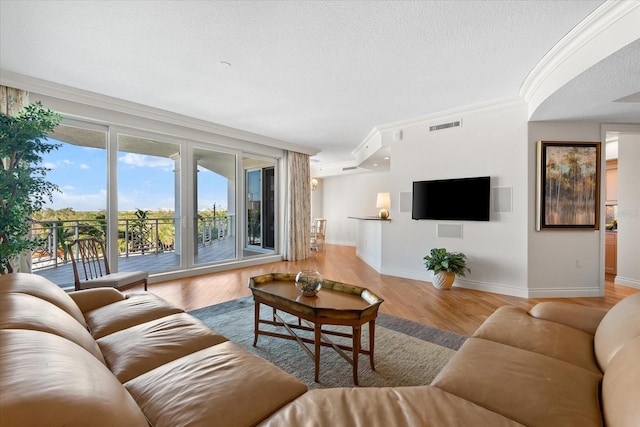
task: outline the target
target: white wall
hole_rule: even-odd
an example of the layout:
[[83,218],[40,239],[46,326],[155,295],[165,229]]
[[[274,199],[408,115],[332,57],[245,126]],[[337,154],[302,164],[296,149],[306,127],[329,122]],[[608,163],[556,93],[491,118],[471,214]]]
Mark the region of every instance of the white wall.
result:
[[[601,141],[601,127],[599,123],[571,122],[527,122],[525,103],[507,102],[482,109],[464,111],[453,116],[386,127],[382,132],[383,141],[389,141],[394,131],[403,129],[402,141],[391,142],[391,168],[389,173],[371,173],[325,178],[323,184],[323,212],[332,225],[327,238],[330,243],[356,245],[357,221],[346,218],[352,216],[376,215],[375,196],[378,191],[390,191],[392,197],[391,222],[382,224],[382,273],[428,281],[432,277],[424,268],[422,259],[432,247],[445,247],[450,250],[464,252],[469,258],[468,264],[472,271],[464,278],[456,278],[456,286],[460,286],[526,297],[596,296],[603,294],[604,264],[604,231],[535,231],[535,210],[536,144],[537,140],[558,141]],[[412,181],[434,179],[478,176],[491,175],[493,187],[510,187],[512,192],[512,213],[498,213],[491,211],[491,222],[413,221],[410,212],[398,212],[399,192],[411,192]],[[619,188],[620,209],[629,214],[627,220],[619,219],[620,228],[625,224],[630,233],[619,243],[618,279],[630,286],[640,285],[640,222],[639,171],[634,166],[640,157],[640,144],[625,143],[619,159],[619,178],[631,184]],[[463,225],[463,239],[437,237],[436,228],[438,223],[454,223]],[[428,131],[428,126],[462,118],[463,127],[433,132]],[[634,192],[628,196],[632,201],[624,202],[625,192]],[[620,168],[625,166],[623,155],[627,156],[626,172]]]
[[[385,137],[391,138],[394,131],[402,129],[403,137],[401,141],[391,143],[391,181],[393,198],[396,202],[391,211],[393,221],[383,229],[382,273],[430,281],[432,275],[424,269],[423,258],[435,246],[466,253],[471,273],[456,280],[455,285],[514,295],[526,295],[526,258],[527,186],[526,171],[527,157],[526,144],[527,132],[526,119],[527,109],[523,102],[510,101],[460,113],[454,116],[428,120],[397,128],[385,129]],[[491,187],[512,187],[512,213],[492,213],[490,222],[411,220],[411,212],[399,213],[397,207],[399,192],[412,192],[412,181],[483,176],[491,176]],[[463,224],[463,239],[436,237],[436,226],[441,223]],[[430,132],[428,126],[462,119],[462,127]]]
[[[356,246],[357,242],[357,231],[358,227],[357,220],[347,218],[351,216],[368,216],[377,215],[376,202],[376,196],[378,192],[391,192],[390,173],[386,172],[379,173],[367,172],[367,173],[344,175],[324,178],[321,185],[316,192],[321,191],[323,203],[323,215],[327,220],[326,242],[332,244]],[[393,222],[394,216],[393,209],[397,201],[392,197],[391,217]]]
[[[596,142],[601,140],[600,123],[570,122],[530,122],[529,127],[528,157],[529,217],[527,226],[528,234],[528,287],[530,297],[555,296],[596,296],[604,294],[604,242],[604,230],[591,231],[583,230],[553,230],[535,231],[536,157],[536,141],[573,141]],[[603,152],[601,165],[604,172],[605,161]],[[600,182],[604,184],[604,176]]]
[[618,160],[618,220],[617,275],[614,283],[633,287],[640,288],[640,184],[640,167],[640,134],[620,134],[618,140],[619,155]]
[[[382,223],[382,273],[428,281],[433,276],[424,269],[423,258],[433,247],[445,247],[450,250],[464,252],[469,258],[468,264],[472,271],[465,278],[456,280],[456,285],[514,295],[527,296],[526,232],[528,211],[527,202],[527,134],[526,105],[520,101],[510,101],[460,113],[452,117],[442,117],[385,127],[382,136],[385,141],[392,141],[393,132],[402,129],[402,140],[391,142],[391,167],[389,173],[373,173],[325,178],[323,193],[324,213],[333,225],[326,239],[333,243],[354,245],[356,241],[357,220],[346,219],[347,216],[376,215],[375,198],[377,192],[387,191],[391,193],[391,223]],[[411,220],[411,212],[399,212],[399,193],[412,191],[412,182],[418,180],[481,176],[491,176],[491,187],[512,187],[513,208],[511,213],[491,213],[491,222]],[[440,238],[435,235],[437,223],[455,223],[463,225],[463,239]],[[431,132],[427,131],[430,125],[463,119],[463,127]]]

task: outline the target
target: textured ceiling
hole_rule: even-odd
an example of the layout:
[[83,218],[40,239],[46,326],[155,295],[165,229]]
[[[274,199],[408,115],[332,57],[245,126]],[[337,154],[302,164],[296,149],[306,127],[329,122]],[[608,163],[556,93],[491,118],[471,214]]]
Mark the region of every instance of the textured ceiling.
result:
[[[603,2],[599,1],[149,1],[108,2],[104,1],[1,1],[0,6],[0,69],[173,112],[290,142],[320,148],[317,160],[326,163],[352,160],[351,153],[375,126],[428,115],[458,107],[517,96],[528,73],[559,40]],[[539,117],[565,114],[572,94],[566,94],[558,105],[544,105]]]
[[564,86],[544,101],[531,116],[531,120],[541,121],[548,120],[593,120],[612,123],[640,123],[640,40],[637,40],[611,55],[605,60],[589,68]]

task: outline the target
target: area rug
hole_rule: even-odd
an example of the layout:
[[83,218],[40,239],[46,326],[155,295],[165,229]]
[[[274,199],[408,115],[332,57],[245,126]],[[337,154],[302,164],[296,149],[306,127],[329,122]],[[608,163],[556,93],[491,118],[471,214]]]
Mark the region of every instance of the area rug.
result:
[[[358,372],[359,386],[364,387],[411,386],[429,384],[462,344],[467,337],[381,313],[376,321],[375,350],[375,372],[370,369],[368,356],[360,355]],[[297,342],[261,335],[258,340],[257,347],[253,347],[254,331],[254,304],[251,296],[192,311],[189,313],[203,321],[207,326],[254,353],[270,361],[282,369],[294,375],[312,389],[317,388],[353,387],[352,366],[329,347],[321,347],[320,383],[314,382],[314,364]],[[368,346],[368,326],[364,325],[362,333],[362,341],[364,348]],[[271,312],[271,308],[262,305],[262,317],[267,319]],[[261,325],[261,329],[269,329],[269,325]]]

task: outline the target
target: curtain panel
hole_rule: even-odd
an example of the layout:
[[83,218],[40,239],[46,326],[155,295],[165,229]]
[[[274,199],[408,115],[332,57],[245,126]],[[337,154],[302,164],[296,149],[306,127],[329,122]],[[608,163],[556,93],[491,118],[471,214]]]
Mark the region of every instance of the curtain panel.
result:
[[310,256],[311,206],[310,163],[308,155],[296,152],[288,151],[285,156],[287,161],[287,191],[288,201],[287,210],[285,214],[286,224],[284,258],[289,261],[303,260]]

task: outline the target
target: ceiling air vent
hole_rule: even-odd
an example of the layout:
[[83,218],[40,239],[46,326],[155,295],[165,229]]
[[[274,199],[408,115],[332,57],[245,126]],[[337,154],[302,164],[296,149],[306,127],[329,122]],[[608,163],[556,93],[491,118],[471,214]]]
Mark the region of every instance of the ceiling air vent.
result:
[[343,171],[354,170],[358,168],[357,166],[353,166],[351,167],[346,167],[342,168]]
[[460,127],[462,123],[462,120],[459,120],[448,123],[447,123],[431,126],[429,127],[429,131],[432,131],[431,132],[449,128],[458,127]]

